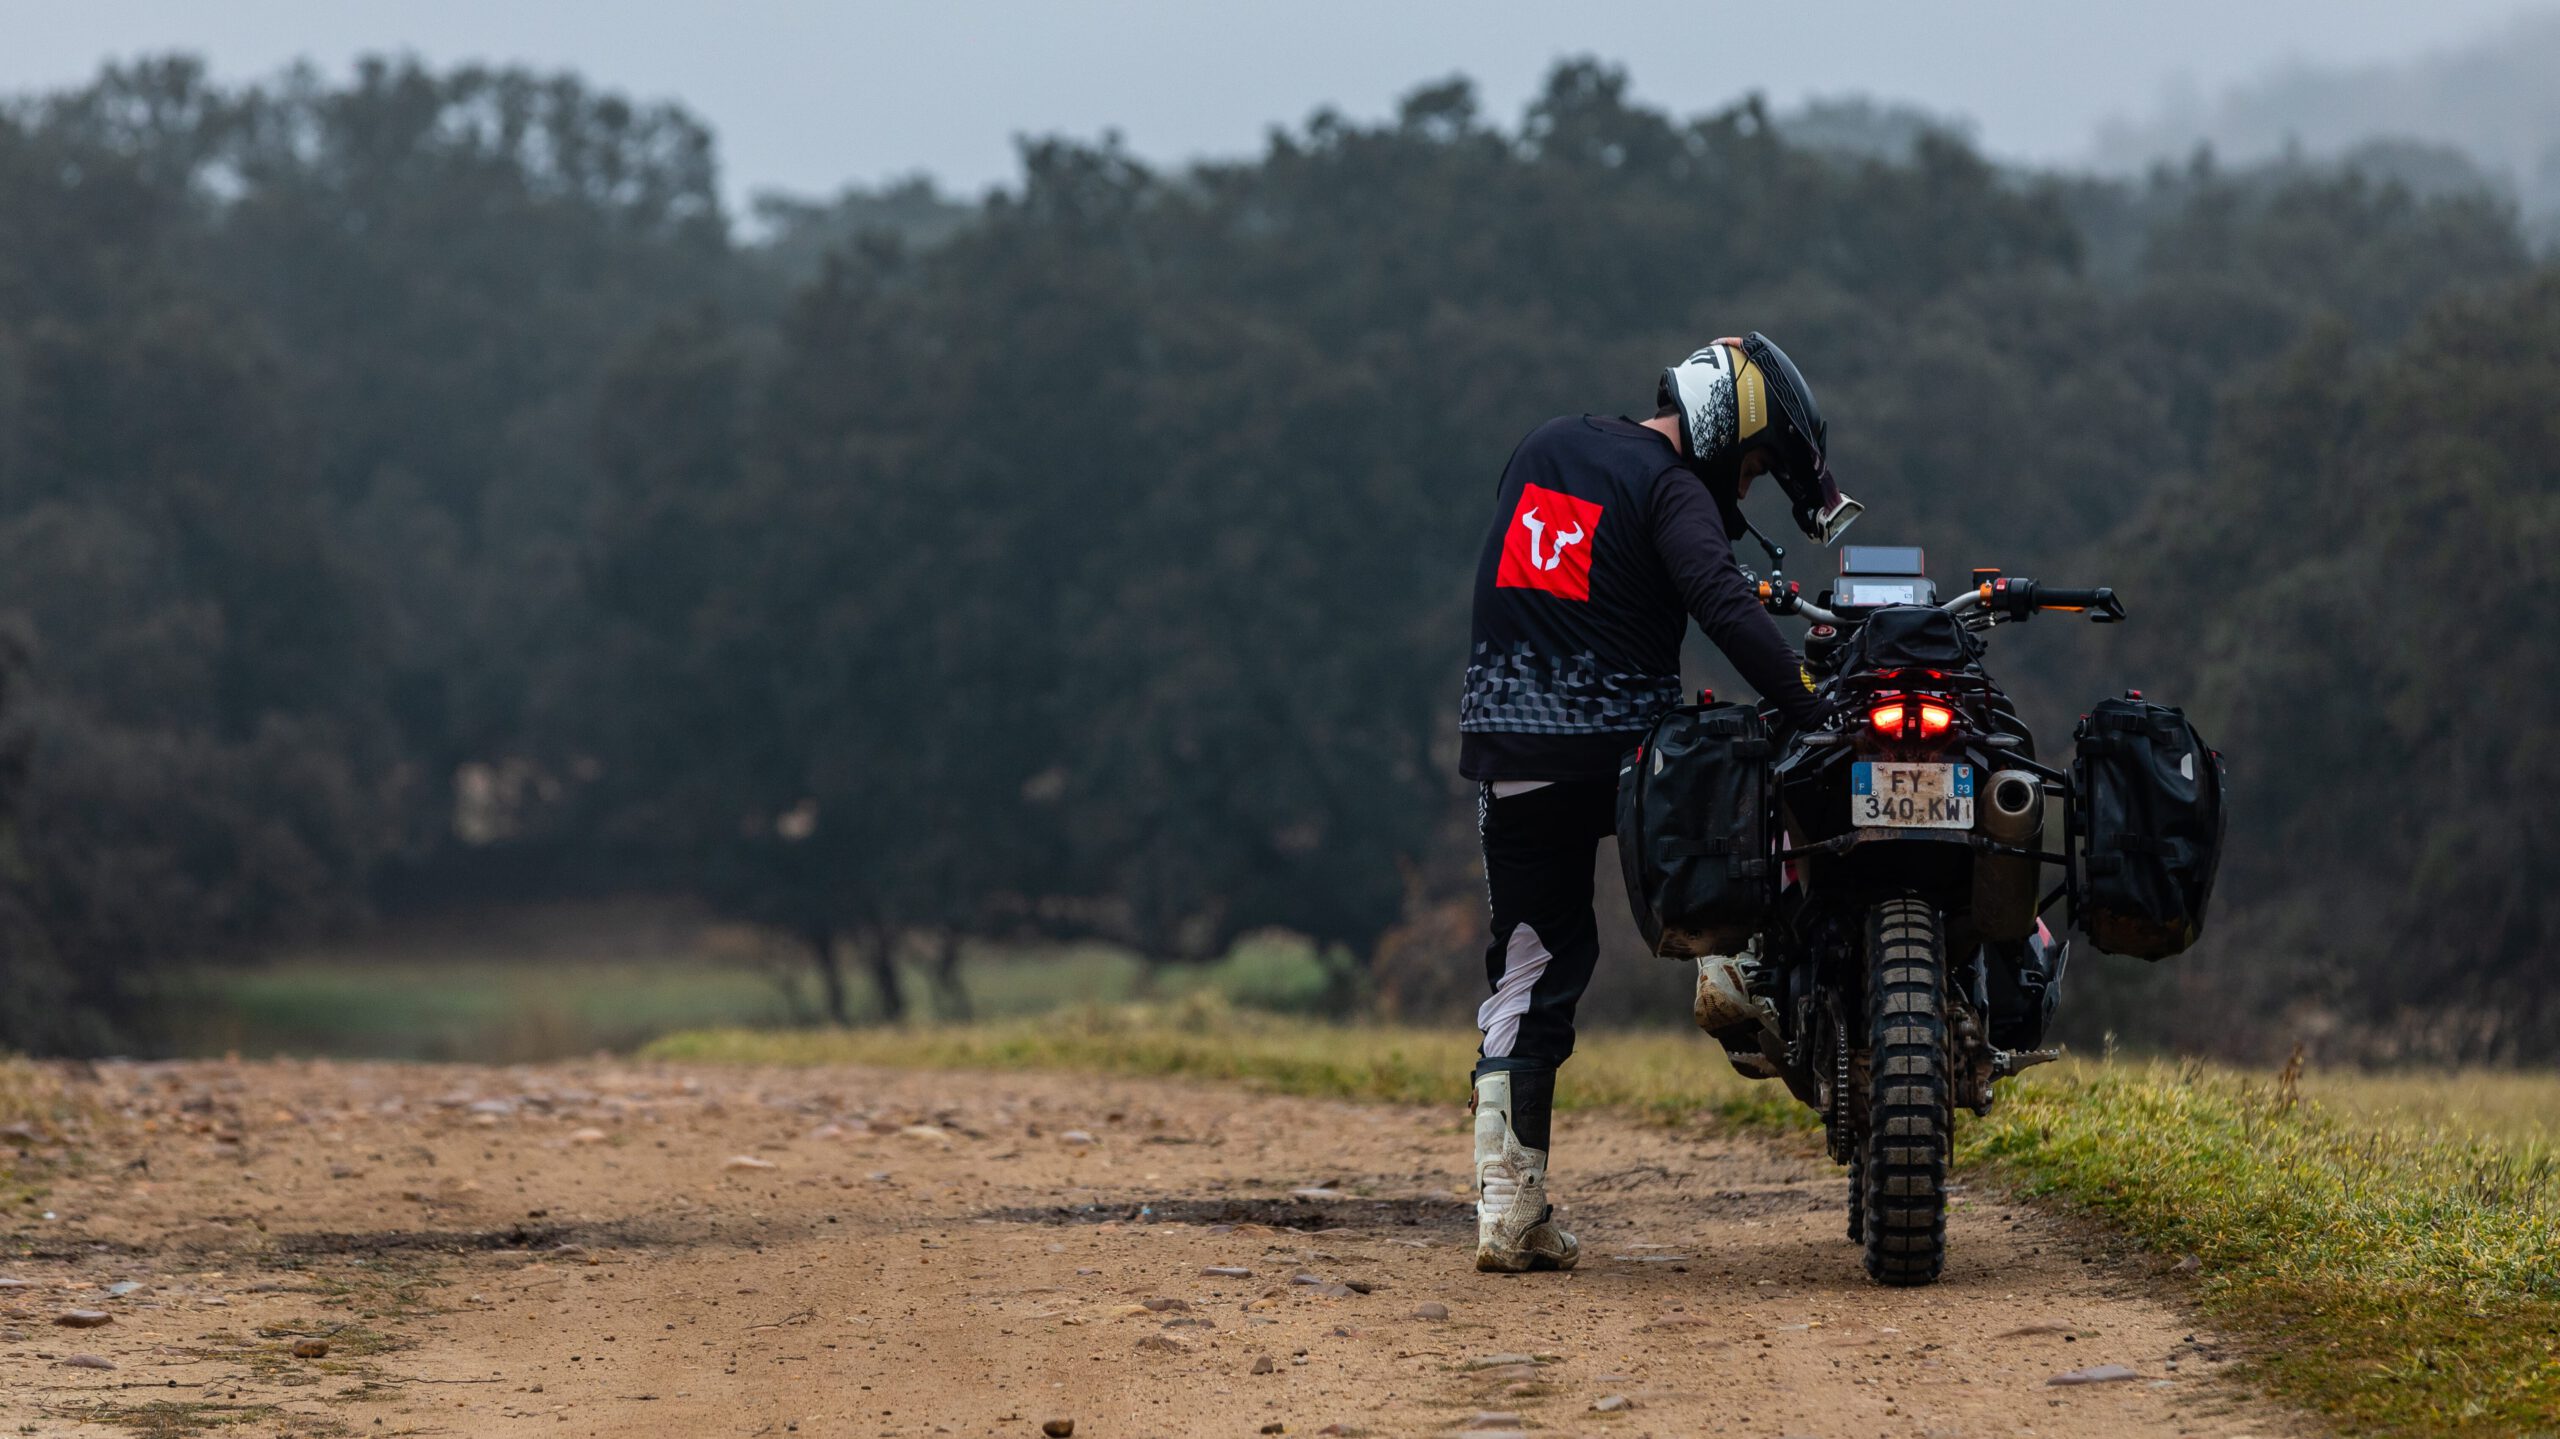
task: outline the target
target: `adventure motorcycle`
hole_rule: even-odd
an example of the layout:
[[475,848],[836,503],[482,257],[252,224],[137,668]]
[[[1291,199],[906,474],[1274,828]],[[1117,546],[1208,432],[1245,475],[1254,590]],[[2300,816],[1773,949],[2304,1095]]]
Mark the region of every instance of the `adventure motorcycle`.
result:
[[[1817,682],[1819,719],[1774,745],[1762,712],[1703,699],[1660,720],[1621,774],[1620,847],[1639,924],[1658,953],[1700,959],[1700,1017],[1745,1076],[1778,1079],[1823,1117],[1829,1153],[1850,1170],[1850,1238],[1863,1242],[1867,1273],[1887,1285],[1933,1283],[1945,1264],[1946,1181],[1956,1106],[1988,1113],[1997,1081],[2058,1055],[2043,1045],[2068,953],[2041,916],[2062,897],[2100,948],[2154,959],[2186,949],[2198,933],[2221,842],[2221,764],[2177,711],[2128,696],[2092,708],[2068,772],[2037,761],[2031,734],[1980,664],[1990,628],[2058,610],[2118,622],[2126,612],[2109,588],[2065,589],[1979,569],[1967,589],[1940,604],[1918,548],[1843,546],[1838,584],[1811,602],[1778,573],[1756,584],[1771,611],[1811,621],[1803,652]],[[2043,865],[2062,865],[2064,882],[2039,895]]]

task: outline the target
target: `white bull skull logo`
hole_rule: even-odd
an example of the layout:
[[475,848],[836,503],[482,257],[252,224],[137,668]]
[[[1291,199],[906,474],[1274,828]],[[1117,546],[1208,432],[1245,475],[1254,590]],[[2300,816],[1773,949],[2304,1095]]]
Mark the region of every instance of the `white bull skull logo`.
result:
[[1586,539],[1588,535],[1577,520],[1571,530],[1557,532],[1552,552],[1541,555],[1542,543],[1548,526],[1539,517],[1538,510],[1533,507],[1520,517],[1531,538],[1530,560],[1533,567],[1549,572],[1559,568],[1567,548]]

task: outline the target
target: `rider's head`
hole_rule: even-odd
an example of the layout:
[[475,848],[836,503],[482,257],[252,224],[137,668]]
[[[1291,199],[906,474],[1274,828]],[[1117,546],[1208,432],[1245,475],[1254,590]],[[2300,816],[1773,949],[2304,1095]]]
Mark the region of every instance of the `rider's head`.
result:
[[1796,522],[1805,534],[1826,544],[1834,542],[1863,507],[1840,493],[1826,462],[1827,427],[1808,384],[1786,355],[1757,331],[1742,338],[1718,340],[1663,371],[1657,390],[1657,417],[1678,417],[1684,457],[1707,480],[1732,485],[1737,496],[1750,474],[1771,472],[1788,495]]

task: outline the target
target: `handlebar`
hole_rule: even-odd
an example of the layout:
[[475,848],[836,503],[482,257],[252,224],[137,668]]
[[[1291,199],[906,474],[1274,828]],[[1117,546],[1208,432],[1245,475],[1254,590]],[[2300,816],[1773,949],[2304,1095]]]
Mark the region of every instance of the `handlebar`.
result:
[[[2023,620],[2040,611],[2086,613],[2093,623],[2114,623],[2126,619],[2125,606],[2109,587],[2069,588],[2044,585],[2032,579],[2003,578],[1965,590],[1936,607],[1957,617],[1986,608],[1998,619]],[[1839,626],[1851,621],[1805,598],[1792,581],[1776,585],[1763,581],[1758,586],[1759,598],[1773,613],[1799,615],[1820,624]]]

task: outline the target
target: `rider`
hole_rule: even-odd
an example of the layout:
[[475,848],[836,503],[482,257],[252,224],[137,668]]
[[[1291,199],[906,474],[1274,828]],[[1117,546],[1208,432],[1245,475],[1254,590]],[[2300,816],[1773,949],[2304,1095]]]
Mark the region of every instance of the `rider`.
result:
[[1804,378],[1781,350],[1757,333],[1716,341],[1663,371],[1651,420],[1583,415],[1547,421],[1516,447],[1498,484],[1495,520],[1481,551],[1473,602],[1472,649],[1461,707],[1461,774],[1479,783],[1478,820],[1493,919],[1474,1098],[1480,1271],[1572,1267],[1578,1244],[1554,1222],[1545,1187],[1555,1069],[1572,1052],[1574,1008],[1591,979],[1599,948],[1592,902],[1596,842],[1614,831],[1616,776],[1623,754],[1661,712],[1681,702],[1680,646],[1690,616],[1790,727],[1811,718],[1814,683],[1741,572],[1732,544],[1745,528],[1739,505],[1756,476],[1774,475],[1805,534],[1830,544],[1861,508],[1840,494],[1825,462],[1826,427]]

